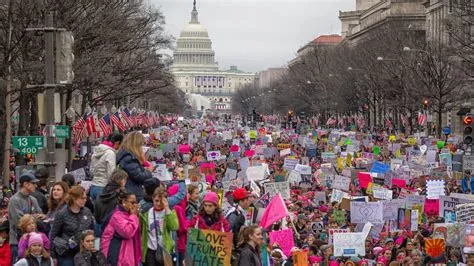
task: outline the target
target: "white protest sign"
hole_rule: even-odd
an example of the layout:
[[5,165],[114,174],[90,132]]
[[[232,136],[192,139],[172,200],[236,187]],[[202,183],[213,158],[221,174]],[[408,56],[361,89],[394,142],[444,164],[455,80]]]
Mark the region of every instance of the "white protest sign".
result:
[[456,206],[456,218],[458,222],[468,222],[474,219],[474,203],[467,203],[463,204],[460,204]]
[[392,170],[396,170],[402,166],[403,164],[403,160],[401,159],[391,159],[390,165],[390,169]]
[[445,194],[445,181],[443,180],[427,180],[426,183],[426,192],[427,196],[425,196],[429,199],[439,199],[439,196],[442,195],[444,196]]
[[364,239],[366,239],[373,225],[373,224],[369,222],[365,224],[363,228],[362,232]]
[[222,156],[220,151],[218,150],[214,151],[207,151],[206,156],[207,154],[207,161],[213,161],[220,160]]
[[318,205],[321,202],[326,203],[326,195],[325,191],[317,191],[314,196],[313,201],[317,203]]
[[389,200],[392,199],[393,195],[393,191],[382,187],[374,187],[373,190],[373,194],[374,198],[381,199]]
[[283,169],[284,168],[288,170],[292,170],[295,169],[296,165],[299,163],[299,159],[295,159],[285,158],[284,161]]
[[288,149],[284,149],[280,151],[280,157],[283,157],[291,154],[291,150],[289,147]]
[[237,171],[236,169],[228,168],[227,168],[225,173],[224,180],[231,180],[237,178]]
[[167,169],[166,164],[158,164],[155,169],[152,173],[153,177],[157,178],[161,181],[167,181],[172,180],[171,176],[168,172]]
[[265,183],[265,191],[268,192],[271,199],[275,194],[279,193],[283,199],[290,199],[290,186],[289,182],[272,182],[270,183]]
[[256,181],[263,180],[265,177],[265,167],[261,166],[253,166],[247,168],[246,173],[247,179],[250,181]]
[[311,175],[311,167],[307,165],[297,164],[295,167],[295,171],[296,171],[303,175]]
[[383,223],[383,202],[359,202],[351,201],[350,205],[351,223],[365,223],[369,222],[374,223]]
[[418,215],[418,210],[414,210],[416,209],[412,210],[411,211],[411,231],[418,231],[418,219],[419,213]]
[[330,202],[336,202],[341,203],[343,197],[348,195],[348,193],[335,189],[333,189],[331,196]]
[[335,233],[346,233],[350,232],[350,230],[346,228],[347,229],[334,229],[330,228],[329,230],[328,228],[328,244],[333,244],[333,238]]
[[223,140],[231,140],[232,138],[232,132],[230,131],[224,131],[223,130],[222,135]]
[[351,178],[339,175],[336,175],[332,184],[333,189],[337,189],[345,191],[348,191],[350,186],[351,180]]
[[240,140],[238,139],[233,139],[232,141],[232,145],[235,145],[240,146]]
[[295,170],[293,170],[293,172],[292,170],[288,176],[287,181],[291,183],[295,183],[300,184],[298,183],[302,181],[301,176],[301,174]]
[[73,171],[67,173],[70,174],[74,176],[75,180],[76,183],[80,183],[78,182],[83,181],[86,179],[86,173],[84,168],[80,168]]
[[242,170],[242,171],[246,171],[250,166],[250,162],[248,157],[244,157],[240,159],[239,158],[239,163]]
[[474,199],[459,198],[451,196],[445,196],[441,195],[440,197],[439,195],[439,202],[440,206],[439,211],[439,216],[441,217],[445,217],[445,213],[450,213],[455,212],[455,207],[460,204],[474,202]]
[[350,257],[365,256],[365,238],[363,237],[363,233],[335,233],[333,237],[334,251],[334,256],[345,256]]

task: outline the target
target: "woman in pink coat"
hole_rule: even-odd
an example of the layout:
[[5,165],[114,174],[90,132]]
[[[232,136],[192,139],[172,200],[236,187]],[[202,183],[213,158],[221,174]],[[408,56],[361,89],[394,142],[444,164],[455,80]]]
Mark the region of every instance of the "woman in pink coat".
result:
[[[179,223],[179,228],[177,232],[177,241],[176,239],[177,244],[178,258],[179,266],[182,266],[185,256],[187,238],[187,234],[189,223],[186,217],[186,212],[187,196],[185,196],[183,200],[182,200],[176,205],[173,208],[176,212]],[[168,196],[172,196],[178,193],[179,187],[178,183],[168,188]]]
[[107,260],[107,264],[121,266],[136,266],[140,264],[141,258],[141,253],[140,230],[138,214],[138,202],[135,195],[125,192],[120,192],[118,196],[119,204],[110,218],[101,238],[100,247]]

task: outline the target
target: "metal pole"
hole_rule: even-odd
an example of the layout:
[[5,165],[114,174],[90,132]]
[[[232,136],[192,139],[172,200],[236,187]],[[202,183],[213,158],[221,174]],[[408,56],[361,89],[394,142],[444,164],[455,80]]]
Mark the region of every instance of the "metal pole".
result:
[[74,154],[73,151],[73,145],[72,126],[74,125],[75,121],[74,116],[73,118],[69,120],[71,121],[69,129],[70,135],[69,133],[68,150],[68,162],[67,166],[68,172],[71,171],[72,171],[72,163]]
[[12,70],[12,58],[10,48],[11,48],[13,27],[12,20],[12,1],[9,2],[8,25],[9,28],[8,33],[6,50],[8,51],[8,59],[6,87],[5,100],[5,111],[6,127],[4,139],[4,156],[2,164],[3,170],[3,185],[8,187],[10,179],[10,163],[9,165],[11,144],[10,140],[12,134],[11,111],[11,96]]
[[[47,154],[46,159],[49,164],[48,168],[51,179],[55,179],[55,138],[54,134],[55,126],[54,99],[55,87],[47,86],[45,94],[46,118]],[[46,30],[45,35],[45,47],[46,51],[45,58],[45,83],[49,85],[55,84],[54,69],[54,42],[53,19],[53,12],[48,12],[46,16],[45,27],[51,30]]]

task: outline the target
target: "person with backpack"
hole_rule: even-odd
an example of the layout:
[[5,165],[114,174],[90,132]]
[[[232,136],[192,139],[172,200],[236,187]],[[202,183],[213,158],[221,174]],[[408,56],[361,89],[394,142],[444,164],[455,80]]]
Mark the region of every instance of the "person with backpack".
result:
[[214,192],[207,192],[204,197],[201,205],[199,209],[198,214],[193,217],[189,225],[191,227],[202,229],[213,230],[217,231],[230,232],[230,226],[228,222],[225,218],[223,214],[218,202],[219,200],[217,194]]
[[94,231],[90,230],[87,230],[82,233],[80,243],[80,252],[74,256],[74,266],[99,266],[106,265],[106,261],[105,257],[102,252],[95,249],[95,240]]
[[105,228],[100,241],[100,246],[101,250],[105,256],[108,265],[127,266],[137,266],[140,264],[141,256],[140,229],[138,213],[138,202],[136,197],[133,193],[121,191],[118,196],[118,205]]
[[104,141],[95,148],[92,156],[91,161],[90,171],[93,177],[91,186],[90,191],[90,197],[94,202],[102,193],[102,192],[108,183],[116,167],[116,152],[119,148],[121,144],[124,136],[119,133],[113,133],[108,136],[107,140]]
[[125,186],[128,176],[126,172],[122,170],[117,169],[112,172],[112,174],[110,178],[110,182],[106,185],[102,192],[99,196],[94,203],[95,207],[94,217],[95,217],[97,225],[97,235],[101,235],[101,232],[105,229],[106,223],[112,214],[115,208],[117,207],[118,195],[121,191],[125,191]]
[[[249,207],[250,203],[249,197],[250,193],[244,188],[238,188],[232,193],[235,206],[230,209],[227,214],[226,218],[230,225],[230,227],[235,237],[240,234],[241,227],[245,225],[246,213],[246,209]],[[237,240],[238,239],[234,238],[234,245],[237,245]]]

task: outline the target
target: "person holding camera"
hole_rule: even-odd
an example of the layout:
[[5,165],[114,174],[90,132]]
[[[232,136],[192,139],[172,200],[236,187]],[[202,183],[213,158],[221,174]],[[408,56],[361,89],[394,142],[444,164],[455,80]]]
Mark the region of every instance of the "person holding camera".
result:
[[59,211],[56,215],[55,219],[52,224],[50,235],[51,243],[51,255],[57,264],[59,266],[74,266],[74,256],[80,251],[79,243],[80,237],[80,233],[88,229],[93,230],[95,225],[95,220],[90,210],[85,205],[87,198],[86,192],[84,188],[80,186],[73,186],[69,191],[66,199],[67,207]]
[[95,249],[95,240],[94,231],[90,230],[87,230],[82,233],[80,243],[80,252],[75,255],[74,260],[74,266],[99,266],[106,265],[106,261],[105,257],[102,252]]

